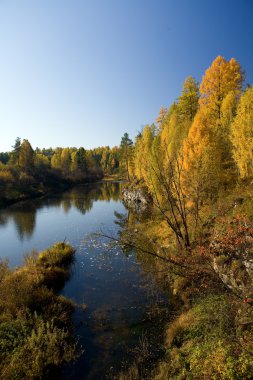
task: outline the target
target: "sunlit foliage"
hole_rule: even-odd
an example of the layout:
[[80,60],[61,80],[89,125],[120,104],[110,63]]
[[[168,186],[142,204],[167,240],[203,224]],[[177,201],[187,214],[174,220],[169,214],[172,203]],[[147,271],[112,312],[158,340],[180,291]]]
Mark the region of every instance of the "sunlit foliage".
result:
[[231,135],[231,139],[233,146],[233,155],[240,172],[240,177],[252,177],[253,173],[253,87],[247,89],[245,93],[241,97],[236,116],[233,124],[232,125]]

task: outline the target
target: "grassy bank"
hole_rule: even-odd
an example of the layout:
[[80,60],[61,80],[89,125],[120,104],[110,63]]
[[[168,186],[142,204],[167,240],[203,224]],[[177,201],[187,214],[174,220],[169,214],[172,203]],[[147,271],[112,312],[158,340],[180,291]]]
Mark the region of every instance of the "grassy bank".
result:
[[240,305],[236,299],[229,294],[224,293],[222,294],[212,294],[195,302],[190,309],[180,314],[167,328],[165,341],[166,353],[164,359],[159,364],[152,377],[153,380],[177,379],[232,379],[252,379],[253,375],[252,350],[252,332],[248,325],[240,325],[238,318],[238,313],[248,313],[247,306]]
[[25,265],[15,270],[9,270],[6,262],[0,262],[0,379],[33,379],[52,378],[58,375],[61,367],[65,363],[73,360],[77,354],[76,342],[72,334],[72,314],[75,306],[67,299],[56,294],[64,282],[68,278],[71,264],[74,259],[74,249],[66,243],[57,243],[50,248],[38,254],[34,252],[26,257]]

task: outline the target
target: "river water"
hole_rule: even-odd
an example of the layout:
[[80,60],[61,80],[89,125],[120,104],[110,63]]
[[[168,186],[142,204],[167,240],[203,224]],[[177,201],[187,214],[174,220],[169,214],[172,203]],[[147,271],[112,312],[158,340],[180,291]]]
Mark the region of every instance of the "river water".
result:
[[78,379],[99,380],[117,378],[117,373],[124,368],[139,354],[136,348],[149,340],[151,331],[156,328],[150,319],[151,310],[155,302],[166,303],[167,297],[147,270],[147,266],[143,267],[134,250],[128,250],[124,252],[118,247],[112,246],[108,240],[95,238],[92,234],[101,230],[110,235],[118,236],[130,216],[120,200],[121,183],[100,183],[84,186],[80,186],[64,193],[41,199],[32,200],[18,203],[0,211],[0,240],[2,249],[1,258],[7,258],[11,267],[22,265],[25,254],[34,250],[39,251],[47,248],[55,242],[65,240],[74,246],[76,250],[76,259],[72,269],[72,274],[61,293],[70,298],[78,305],[87,305],[87,308],[77,307],[74,316],[75,330],[82,353],[76,362],[66,368],[64,377],[71,379]]

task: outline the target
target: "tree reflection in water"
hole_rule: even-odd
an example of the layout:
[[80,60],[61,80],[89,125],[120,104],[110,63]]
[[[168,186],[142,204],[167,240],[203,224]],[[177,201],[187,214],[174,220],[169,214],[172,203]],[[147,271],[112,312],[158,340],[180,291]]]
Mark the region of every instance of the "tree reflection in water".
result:
[[121,185],[120,183],[110,183],[102,182],[100,183],[84,185],[76,187],[66,192],[45,198],[28,200],[29,201],[20,202],[0,211],[0,225],[3,226],[13,221],[14,223],[20,240],[29,239],[32,237],[36,226],[36,213],[40,210],[54,207],[57,208],[62,208],[66,214],[73,208],[74,208],[84,215],[92,209],[94,202],[99,200],[102,201],[119,200]]

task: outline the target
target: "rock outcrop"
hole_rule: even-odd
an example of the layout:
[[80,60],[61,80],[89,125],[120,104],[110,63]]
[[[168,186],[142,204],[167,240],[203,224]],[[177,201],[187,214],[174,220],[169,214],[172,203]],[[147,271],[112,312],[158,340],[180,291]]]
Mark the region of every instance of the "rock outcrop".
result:
[[123,188],[122,193],[122,199],[125,206],[137,212],[142,212],[146,210],[150,204],[151,204],[152,200],[150,196],[144,188],[137,189]]
[[210,250],[213,256],[213,267],[216,272],[224,283],[239,296],[243,298],[253,297],[253,227],[252,222],[245,217],[237,216],[232,219],[224,232],[217,233],[210,245]]
[[226,286],[243,298],[245,298],[253,295],[253,259],[248,258],[244,257],[240,258],[227,258],[220,256],[213,258],[213,267],[216,272]]

